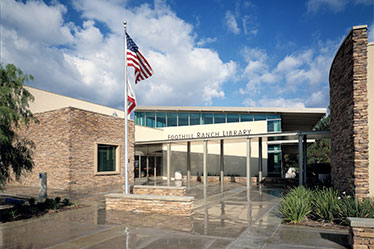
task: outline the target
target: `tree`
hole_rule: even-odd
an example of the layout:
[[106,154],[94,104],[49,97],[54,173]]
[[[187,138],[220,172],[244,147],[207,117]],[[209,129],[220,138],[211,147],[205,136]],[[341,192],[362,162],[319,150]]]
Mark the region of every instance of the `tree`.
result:
[[24,88],[24,82],[26,82],[33,79],[32,75],[24,74],[21,69],[17,68],[15,65],[9,64],[4,68],[2,63],[0,66],[0,189],[2,189],[5,183],[11,181],[11,168],[17,181],[23,173],[27,171],[31,171],[34,164],[32,158],[32,150],[34,146],[33,142],[17,134],[17,130],[23,126],[28,127],[31,122],[37,122],[33,115],[29,109],[29,102],[34,100],[34,99],[30,92]]
[[[331,151],[331,142],[330,138],[324,138],[320,139],[317,139],[313,144],[308,147],[307,154],[307,164],[311,166],[321,165],[317,169],[318,171],[329,170],[329,166],[327,170],[326,168],[329,164],[330,166],[331,155],[330,157]],[[316,125],[314,128],[315,131],[326,131],[330,130],[330,115],[326,115],[328,116],[323,117]]]

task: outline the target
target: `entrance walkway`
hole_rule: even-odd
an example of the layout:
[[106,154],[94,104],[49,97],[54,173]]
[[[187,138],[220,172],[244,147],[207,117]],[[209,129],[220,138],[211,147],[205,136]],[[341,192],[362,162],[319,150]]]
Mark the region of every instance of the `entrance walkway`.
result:
[[38,218],[10,223],[0,224],[0,248],[140,248],[191,248],[195,249],[204,248],[347,248],[347,231],[319,229],[282,225],[278,210],[280,190],[275,188],[252,189],[248,192],[245,186],[233,183],[225,184],[225,191],[221,193],[219,183],[208,184],[208,196],[205,200],[202,195],[203,185],[198,183],[191,186],[191,194],[197,198],[193,217],[179,217],[126,213],[119,211],[106,211],[103,199],[97,198],[92,202],[92,206],[48,215]]

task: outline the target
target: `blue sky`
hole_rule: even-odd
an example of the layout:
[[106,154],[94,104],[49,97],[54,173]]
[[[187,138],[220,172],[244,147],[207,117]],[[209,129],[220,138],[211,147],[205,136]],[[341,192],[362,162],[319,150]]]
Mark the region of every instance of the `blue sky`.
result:
[[[97,103],[118,108],[123,106],[124,59],[123,48],[123,20],[128,21],[128,32],[153,67],[154,74],[151,78],[140,82],[134,87],[138,105],[237,106],[266,107],[327,107],[329,102],[328,74],[332,59],[342,40],[353,26],[367,24],[370,41],[374,41],[374,0],[289,0],[281,1],[209,0],[203,1],[161,0],[151,1],[119,0],[107,1],[91,0],[69,1],[24,1],[2,0],[1,5],[1,63],[14,63],[25,72],[33,75],[35,80],[27,84],[38,88]],[[128,69],[132,77],[133,71]]]

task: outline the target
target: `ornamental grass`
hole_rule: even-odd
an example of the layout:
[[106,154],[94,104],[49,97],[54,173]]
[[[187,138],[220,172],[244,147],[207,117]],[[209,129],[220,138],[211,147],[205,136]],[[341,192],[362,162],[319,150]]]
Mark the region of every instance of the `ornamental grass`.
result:
[[284,218],[284,221],[295,224],[304,222],[309,219],[324,222],[341,224],[346,225],[346,217],[370,218],[374,218],[374,198],[368,198],[361,200],[357,200],[344,193],[340,195],[338,191],[332,188],[322,188],[310,189],[302,187],[291,188],[286,194],[281,195],[281,201],[279,209]]

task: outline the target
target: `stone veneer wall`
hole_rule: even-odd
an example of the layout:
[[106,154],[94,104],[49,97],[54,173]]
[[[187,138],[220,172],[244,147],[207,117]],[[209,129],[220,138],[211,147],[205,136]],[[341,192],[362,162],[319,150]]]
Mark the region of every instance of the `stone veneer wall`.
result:
[[[27,173],[25,177],[22,177],[20,182],[11,181],[10,185],[39,186],[39,181],[38,176],[39,172],[47,172],[47,176],[48,188],[65,190],[70,191],[89,191],[89,189],[97,189],[103,186],[115,186],[119,189],[124,183],[123,171],[124,159],[124,119],[70,107],[66,108],[35,114],[35,117],[39,120],[39,124],[33,124],[29,127],[20,131],[20,133],[26,136],[34,142],[36,147],[34,150],[34,161],[35,165],[31,173]],[[120,148],[120,168],[118,174],[97,175],[94,168],[95,150],[97,143],[119,144]],[[129,147],[130,169],[129,180],[132,185],[134,182],[133,168],[134,148],[134,122],[129,120]]]
[[350,222],[349,234],[348,241],[352,249],[370,249],[374,248],[374,219],[366,218],[347,218]]
[[118,194],[109,194],[105,195],[106,209],[109,210],[120,210],[130,212],[145,213],[160,214],[180,216],[190,216],[193,214],[194,202],[194,197],[186,196],[172,196],[150,195],[138,195],[132,194],[128,195],[124,194]]
[[352,29],[343,42],[337,53],[331,66],[329,79],[330,83],[331,136],[331,150],[332,182],[339,190],[354,194],[356,198],[369,197],[369,192],[368,188],[369,184],[368,171],[369,164],[368,159],[368,111],[367,88],[367,26],[357,26]]
[[186,196],[186,187],[166,186],[159,186],[141,185],[135,185],[133,189],[133,194],[140,195],[148,195],[175,196]]

